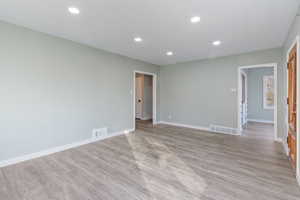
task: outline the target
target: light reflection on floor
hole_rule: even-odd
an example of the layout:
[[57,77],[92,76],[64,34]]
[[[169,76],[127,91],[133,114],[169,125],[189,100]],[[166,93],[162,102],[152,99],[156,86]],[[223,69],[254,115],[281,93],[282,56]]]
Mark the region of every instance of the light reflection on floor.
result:
[[[138,133],[139,131],[131,134],[127,134],[126,137],[130,145],[138,167],[152,198],[158,200],[166,198],[170,199],[179,200],[187,199],[191,200],[200,198],[205,190],[207,185],[204,179],[200,177],[175,154],[164,144],[159,141],[149,137],[139,137]],[[159,174],[154,178],[153,174]],[[155,171],[155,173],[151,173],[151,171]],[[182,186],[185,190],[181,190]]]

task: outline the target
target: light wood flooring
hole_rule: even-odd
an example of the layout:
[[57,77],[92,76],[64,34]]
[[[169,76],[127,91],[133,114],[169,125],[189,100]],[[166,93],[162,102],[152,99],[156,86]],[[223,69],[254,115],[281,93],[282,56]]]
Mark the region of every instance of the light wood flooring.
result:
[[136,200],[237,200],[300,200],[300,188],[297,184],[294,173],[283,151],[282,145],[269,140],[209,133],[195,130],[164,125],[160,125],[154,128],[140,125],[138,130],[133,133],[108,139],[69,150],[0,169],[0,200],[7,200]]
[[152,120],[136,120],[136,129],[151,128],[155,127],[154,126]]
[[262,123],[252,122],[248,122],[245,128],[242,133],[242,135],[247,137],[261,139],[274,140],[274,124]]

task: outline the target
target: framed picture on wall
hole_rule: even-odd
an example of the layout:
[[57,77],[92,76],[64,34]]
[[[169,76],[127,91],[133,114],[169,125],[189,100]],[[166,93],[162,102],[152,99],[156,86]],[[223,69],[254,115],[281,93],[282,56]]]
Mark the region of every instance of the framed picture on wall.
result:
[[274,109],[274,76],[264,76],[263,79],[263,103],[264,109]]

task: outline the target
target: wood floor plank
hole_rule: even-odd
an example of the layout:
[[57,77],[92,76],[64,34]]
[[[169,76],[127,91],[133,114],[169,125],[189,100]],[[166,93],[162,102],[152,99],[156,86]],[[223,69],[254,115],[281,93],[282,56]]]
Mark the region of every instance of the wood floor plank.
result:
[[[137,124],[138,130],[133,133],[108,139],[44,157],[32,160],[0,169],[0,200],[80,200],[84,199],[93,200],[128,200],[192,200],[196,199],[215,200],[300,200],[300,188],[296,181],[294,172],[289,163],[281,145],[259,134],[244,137],[210,133],[191,129],[162,125],[154,127],[145,123]],[[262,131],[264,127],[260,127],[252,130]]]

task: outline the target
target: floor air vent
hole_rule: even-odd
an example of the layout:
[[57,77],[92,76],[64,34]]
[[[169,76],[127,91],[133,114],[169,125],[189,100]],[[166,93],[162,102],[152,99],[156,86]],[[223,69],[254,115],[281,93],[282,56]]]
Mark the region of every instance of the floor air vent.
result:
[[238,135],[238,132],[236,128],[233,128],[227,127],[216,125],[210,125],[210,130],[214,132],[228,134],[234,135]]

